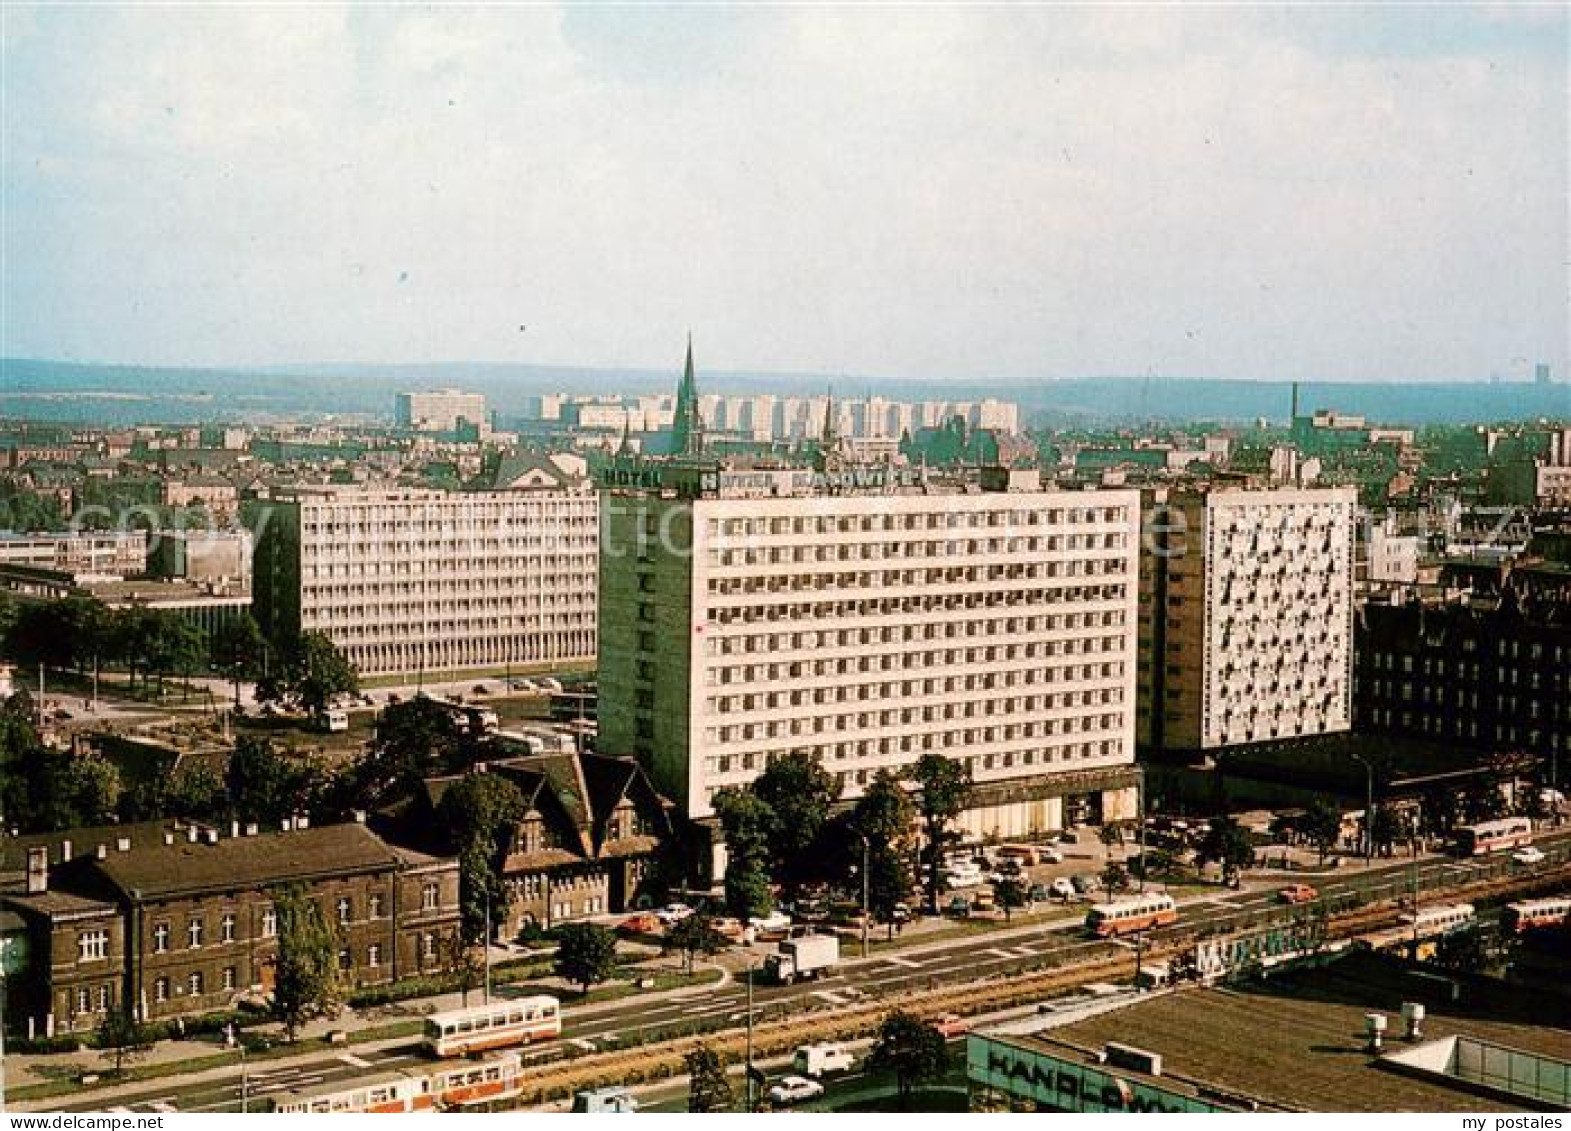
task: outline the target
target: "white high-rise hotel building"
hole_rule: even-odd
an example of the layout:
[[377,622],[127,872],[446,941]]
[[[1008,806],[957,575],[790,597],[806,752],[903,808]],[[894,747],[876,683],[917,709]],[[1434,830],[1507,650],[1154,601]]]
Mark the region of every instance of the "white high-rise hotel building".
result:
[[972,809],[959,822],[974,834],[1016,835],[1061,827],[1070,820],[1134,816],[1134,726],[1139,498],[1131,491],[1062,492],[1033,489],[982,492],[865,484],[870,473],[826,493],[823,475],[801,469],[736,472],[671,468],[662,485],[610,493],[603,501],[599,686],[601,748],[639,756],[662,791],[695,819],[710,815],[716,790],[751,782],[774,755],[797,750],[814,753],[854,799],[881,768],[900,770],[931,751],[967,762],[976,782]]

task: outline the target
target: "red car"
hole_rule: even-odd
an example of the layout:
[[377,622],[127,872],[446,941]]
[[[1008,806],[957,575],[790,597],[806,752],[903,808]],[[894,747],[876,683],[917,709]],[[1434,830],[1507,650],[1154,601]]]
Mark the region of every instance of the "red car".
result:
[[971,1026],[969,1020],[953,1013],[945,1013],[934,1020],[933,1025],[946,1040],[962,1035],[970,1031]]
[[1301,883],[1288,886],[1279,890],[1278,895],[1282,902],[1295,905],[1312,902],[1319,898],[1319,893],[1315,887]]

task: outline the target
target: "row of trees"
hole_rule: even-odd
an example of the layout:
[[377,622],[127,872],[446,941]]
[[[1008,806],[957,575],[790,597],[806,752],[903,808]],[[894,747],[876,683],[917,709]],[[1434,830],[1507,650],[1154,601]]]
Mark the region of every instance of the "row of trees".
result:
[[[741,920],[769,914],[775,885],[790,895],[817,883],[846,886],[866,858],[870,911],[885,922],[893,922],[895,905],[910,897],[921,868],[929,908],[935,911],[943,886],[942,869],[946,851],[961,838],[952,824],[967,803],[972,784],[966,764],[934,754],[925,755],[903,777],[881,769],[852,808],[836,812],[841,793],[837,778],[810,755],[795,753],[776,758],[750,786],[720,791],[713,803],[724,833],[728,859],[724,883],[727,909]],[[919,825],[922,834],[919,848],[916,833]]]
[[311,711],[320,711],[333,696],[358,689],[357,674],[334,644],[322,633],[307,633],[283,642],[268,642],[252,615],[245,612],[226,620],[207,638],[190,620],[172,611],[147,608],[110,608],[92,597],[72,596],[53,601],[19,605],[0,595],[0,650],[9,659],[25,667],[71,670],[85,677],[109,668],[124,668],[134,685],[153,679],[160,694],[165,679],[175,675],[189,677],[210,667],[230,677],[238,706],[241,682],[256,681],[259,700],[291,702]]

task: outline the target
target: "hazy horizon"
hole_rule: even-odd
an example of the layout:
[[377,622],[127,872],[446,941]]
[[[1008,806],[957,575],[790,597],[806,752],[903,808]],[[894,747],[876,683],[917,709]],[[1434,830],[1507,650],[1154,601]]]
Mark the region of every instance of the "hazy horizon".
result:
[[706,368],[971,384],[1155,373],[1228,380],[1522,381],[1540,360],[1568,373],[1568,11],[1563,4],[1389,6],[695,7],[94,7],[5,5],[0,14],[4,209],[0,355],[110,364],[264,369],[303,364],[435,364],[476,355],[514,364],[669,370],[691,328]]

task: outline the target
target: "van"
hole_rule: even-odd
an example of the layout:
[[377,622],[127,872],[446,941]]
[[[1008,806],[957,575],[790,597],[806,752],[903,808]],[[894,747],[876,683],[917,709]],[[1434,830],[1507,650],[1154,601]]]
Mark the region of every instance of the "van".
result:
[[1026,845],[1006,844],[999,847],[996,851],[999,858],[1003,860],[1017,860],[1022,866],[1031,867],[1039,864],[1038,851],[1034,846]]
[[640,1105],[629,1089],[616,1086],[577,1092],[574,1097],[573,1113],[603,1114],[618,1113],[636,1113]]
[[793,1071],[814,1079],[827,1074],[851,1070],[854,1064],[854,1057],[844,1045],[837,1042],[821,1042],[798,1047],[793,1058]]
[[349,720],[348,713],[342,709],[332,708],[321,712],[318,718],[318,725],[324,731],[330,733],[337,733],[346,732],[349,728]]

